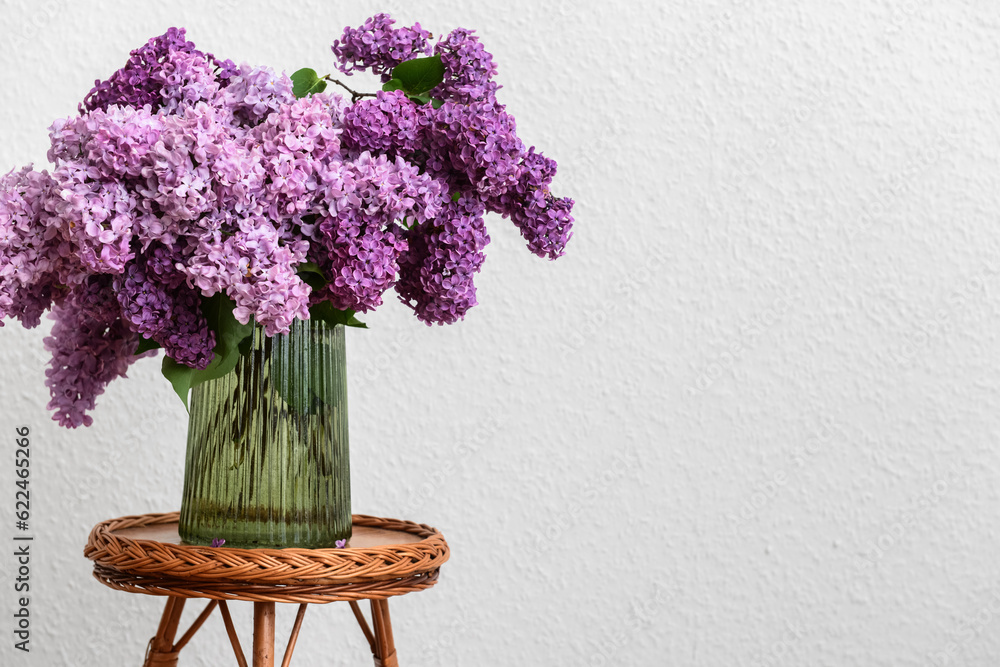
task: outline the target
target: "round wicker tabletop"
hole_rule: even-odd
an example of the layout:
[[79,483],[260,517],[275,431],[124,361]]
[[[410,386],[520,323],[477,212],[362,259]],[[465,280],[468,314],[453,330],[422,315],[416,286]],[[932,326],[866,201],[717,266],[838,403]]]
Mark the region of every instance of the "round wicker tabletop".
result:
[[121,517],[101,522],[92,529],[83,555],[94,562],[94,577],[109,587],[130,592],[191,598],[277,602],[317,603],[382,599],[428,588],[436,583],[441,565],[449,559],[448,545],[440,532],[425,524],[361,515],[353,515],[353,534],[347,547],[336,549],[244,549],[183,544],[177,532],[178,512]]

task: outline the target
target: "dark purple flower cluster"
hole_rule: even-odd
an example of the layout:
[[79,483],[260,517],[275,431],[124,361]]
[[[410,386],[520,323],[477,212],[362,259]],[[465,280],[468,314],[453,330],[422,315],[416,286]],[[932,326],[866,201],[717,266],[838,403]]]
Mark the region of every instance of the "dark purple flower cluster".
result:
[[[462,207],[448,206],[435,220],[411,227],[404,236],[409,250],[399,261],[400,277],[396,289],[402,301],[412,307],[419,318],[429,324],[455,322],[476,302],[473,276],[483,264],[483,248],[489,240],[482,225],[483,212],[491,211],[512,219],[534,254],[552,259],[561,256],[572,234],[572,199],[554,197],[548,189],[556,170],[555,162],[526,147],[516,133],[515,120],[497,100],[496,65],[473,31],[459,28],[445,36],[433,47],[445,68],[444,80],[430,92],[439,105],[413,105],[402,92],[379,93],[375,99],[357,101],[345,114],[342,141],[345,147],[400,156],[417,164],[449,193],[461,193]],[[334,47],[342,72],[373,67],[386,81],[395,60],[386,57],[386,45],[407,42],[419,26],[394,30],[388,17],[381,15],[357,29],[346,30],[343,40],[351,49]]]
[[[208,63],[216,70],[218,83],[223,86],[235,72],[235,66],[230,60],[218,61],[210,54],[203,54],[195,48],[194,44],[186,40],[184,29],[170,28],[165,34],[151,39],[143,46],[132,51],[127,64],[105,81],[96,81],[95,86],[85,98],[80,110],[80,114],[98,109],[105,110],[111,105],[128,106],[139,108],[148,105],[155,111],[163,104],[163,79],[171,74],[163,72],[164,62],[176,54],[191,54]],[[169,89],[176,93],[176,84]]]
[[393,28],[395,21],[387,14],[381,13],[370,18],[359,28],[346,28],[341,38],[333,43],[332,50],[339,62],[338,69],[348,75],[355,71],[368,70],[381,77],[383,82],[389,81],[391,69],[404,61],[429,53],[428,41],[431,37],[430,33],[422,29],[418,23],[409,28]]
[[430,112],[426,121],[425,134],[431,158],[428,162],[428,169],[449,179],[457,189],[469,184],[484,199],[499,197],[518,181],[520,173],[519,163],[524,153],[523,144],[516,134],[515,120],[494,99],[466,104],[447,101],[438,109]]
[[389,92],[379,91],[374,98],[360,100],[345,111],[343,121],[345,147],[350,150],[379,152],[391,156],[407,156],[422,146],[420,120],[417,107],[402,91],[397,90]]
[[202,313],[199,293],[183,284],[183,278],[169,265],[165,266],[163,260],[169,258],[169,253],[163,248],[158,248],[147,256],[155,268],[150,271],[144,258],[129,265],[124,273],[113,276],[112,286],[121,308],[121,314],[132,331],[161,345],[166,353],[177,362],[201,369],[206,368],[214,357],[215,333],[209,329],[206,319]]
[[445,80],[434,90],[434,96],[467,104],[476,101],[494,98],[499,86],[492,80],[498,71],[491,54],[487,52],[471,30],[455,29],[435,46],[434,53],[440,56],[445,69]]
[[381,305],[383,293],[395,283],[400,255],[407,248],[402,229],[394,223],[386,225],[386,221],[402,220],[417,224],[439,215],[445,199],[442,185],[399,157],[392,161],[383,156],[375,157],[364,151],[355,160],[332,164],[323,171],[321,193],[326,209],[320,220],[314,249],[310,256],[331,279],[325,289],[314,295],[314,299],[328,300],[337,308],[366,312]]
[[412,308],[420,319],[428,323],[450,324],[462,319],[468,309],[477,304],[473,279],[485,260],[484,250],[490,239],[486,231],[483,216],[486,210],[475,196],[463,197],[456,202],[449,203],[435,219],[411,228],[407,236],[408,250],[400,259],[400,278],[396,288],[401,300]]
[[490,202],[490,209],[510,217],[528,243],[529,249],[538,256],[555,259],[562,255],[571,235],[573,219],[571,213],[574,201],[568,198],[555,198],[549,191],[549,185],[556,172],[556,162],[539,154],[532,146],[522,158],[519,181],[510,191]]
[[[234,303],[233,317],[245,324],[253,320],[269,335],[287,332],[295,319],[308,319],[311,307],[327,303],[338,309],[366,312],[380,306],[390,287],[427,324],[456,322],[477,302],[474,278],[482,267],[489,238],[483,218],[487,212],[501,213],[519,228],[532,252],[552,259],[561,255],[571,235],[573,202],[549,193],[556,163],[520,142],[513,119],[496,99],[496,66],[471,30],[458,29],[442,38],[433,49],[445,67],[444,80],[430,92],[434,103],[398,90],[357,97],[353,104],[330,92],[295,99],[291,79],[264,67],[237,66],[199,51],[174,28],[133,52],[127,64],[89,93],[78,116],[56,121],[50,129],[52,174],[27,168],[0,178],[0,318],[15,317],[31,328],[50,307],[55,324],[45,346],[53,353],[47,380],[57,421],[68,427],[92,423],[87,413],[110,380],[125,373],[143,339],[157,343],[175,362],[203,370],[213,359],[217,336],[202,311],[203,300],[223,293]],[[349,27],[333,47],[342,71],[369,70],[386,80],[398,63],[431,53],[430,34],[419,27],[394,28],[391,17],[380,13],[355,30]]]

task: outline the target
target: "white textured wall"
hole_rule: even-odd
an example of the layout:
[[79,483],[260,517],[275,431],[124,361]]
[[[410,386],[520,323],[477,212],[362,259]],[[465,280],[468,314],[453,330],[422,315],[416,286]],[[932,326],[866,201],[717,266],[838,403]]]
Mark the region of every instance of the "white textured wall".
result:
[[[45,161],[48,123],[72,112],[93,81],[121,66],[129,49],[172,25],[185,26],[199,47],[223,56],[285,69],[333,67],[329,45],[343,27],[384,8],[439,33],[457,26],[476,28],[500,64],[504,98],[524,139],[560,162],[557,191],[577,198],[577,233],[565,258],[551,264],[530,255],[504,220],[490,220],[494,244],[479,283],[481,303],[460,326],[428,329],[392,302],[349,337],[355,510],[416,519],[442,528],[454,550],[439,587],[392,603],[401,665],[494,665],[995,665],[1000,654],[1000,447],[1000,269],[999,190],[1000,8],[989,2],[740,1],[617,2],[413,3],[146,3],[2,2],[0,169]],[[25,332],[15,324],[0,331],[0,443],[0,554],[11,552],[14,425],[33,427],[33,652],[27,657],[11,650],[11,556],[0,556],[0,664],[138,665],[162,601],[111,591],[90,579],[81,551],[92,523],[111,517],[179,506],[186,415],[150,360],[100,398],[94,427],[69,433],[48,420],[41,330]],[[298,650],[299,664],[368,664],[367,649],[345,605],[310,610]],[[185,665],[231,664],[221,622],[214,618],[182,657]],[[283,608],[278,634],[285,637],[293,612]],[[250,605],[238,605],[246,644]]]

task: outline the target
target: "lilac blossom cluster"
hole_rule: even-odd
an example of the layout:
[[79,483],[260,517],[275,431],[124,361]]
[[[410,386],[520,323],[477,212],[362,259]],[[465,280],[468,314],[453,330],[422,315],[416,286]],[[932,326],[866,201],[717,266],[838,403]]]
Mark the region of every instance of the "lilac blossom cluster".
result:
[[[525,146],[516,133],[516,123],[497,99],[497,67],[473,31],[459,28],[441,38],[432,50],[444,67],[444,80],[429,93],[438,104],[417,104],[398,90],[357,101],[345,114],[343,143],[349,148],[381,152],[418,163],[453,199],[433,220],[414,219],[401,236],[407,247],[398,258],[399,274],[396,290],[400,298],[426,323],[455,323],[477,302],[473,278],[483,265],[485,247],[489,240],[482,218],[489,211],[511,218],[534,254],[552,259],[561,256],[571,235],[573,200],[553,197],[549,189],[557,167],[554,161]],[[355,30],[349,27],[332,48],[342,72],[368,70],[390,81],[392,68],[415,55],[428,53],[427,34],[419,26],[396,28],[390,16],[380,13]]]
[[26,168],[0,177],[0,318],[15,317],[26,327],[36,327],[47,309],[55,323],[45,343],[53,358],[47,376],[54,418],[65,426],[89,425],[96,397],[136,359],[158,346],[176,363],[203,370],[213,361],[218,338],[203,310],[203,300],[223,295],[231,301],[236,321],[261,325],[267,335],[286,333],[295,319],[309,319],[311,307],[327,304],[339,310],[367,312],[379,307],[390,288],[427,324],[456,322],[477,302],[474,279],[485,259],[487,211],[510,218],[536,255],[555,259],[571,237],[573,200],[555,198],[549,191],[556,165],[517,138],[514,119],[497,100],[496,67],[472,30],[457,29],[431,47],[432,36],[418,25],[399,28],[382,13],[345,32],[332,48],[343,73],[367,70],[388,82],[399,63],[433,54],[445,69],[443,77],[424,99],[395,90],[353,95],[352,102],[326,91],[296,98],[290,78],[264,67],[238,66],[197,50],[175,27],[132,52],[126,65],[87,94],[77,116],[56,121],[50,128],[52,172]]
[[394,28],[394,20],[389,15],[382,13],[370,18],[359,28],[345,28],[342,37],[334,42],[332,49],[338,61],[337,69],[349,75],[355,71],[368,71],[380,76],[383,82],[391,80],[391,70],[402,62],[429,53],[429,41],[433,36],[427,31],[422,29],[418,23],[410,28]]

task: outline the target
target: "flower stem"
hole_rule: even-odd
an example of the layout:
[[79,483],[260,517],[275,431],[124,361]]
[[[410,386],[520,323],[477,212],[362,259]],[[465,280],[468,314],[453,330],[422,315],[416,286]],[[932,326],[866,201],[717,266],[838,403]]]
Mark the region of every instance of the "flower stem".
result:
[[377,95],[373,93],[363,93],[355,91],[340,81],[333,78],[328,74],[323,76],[323,79],[338,85],[348,91],[352,96],[352,103],[355,102],[364,97],[374,97]]

